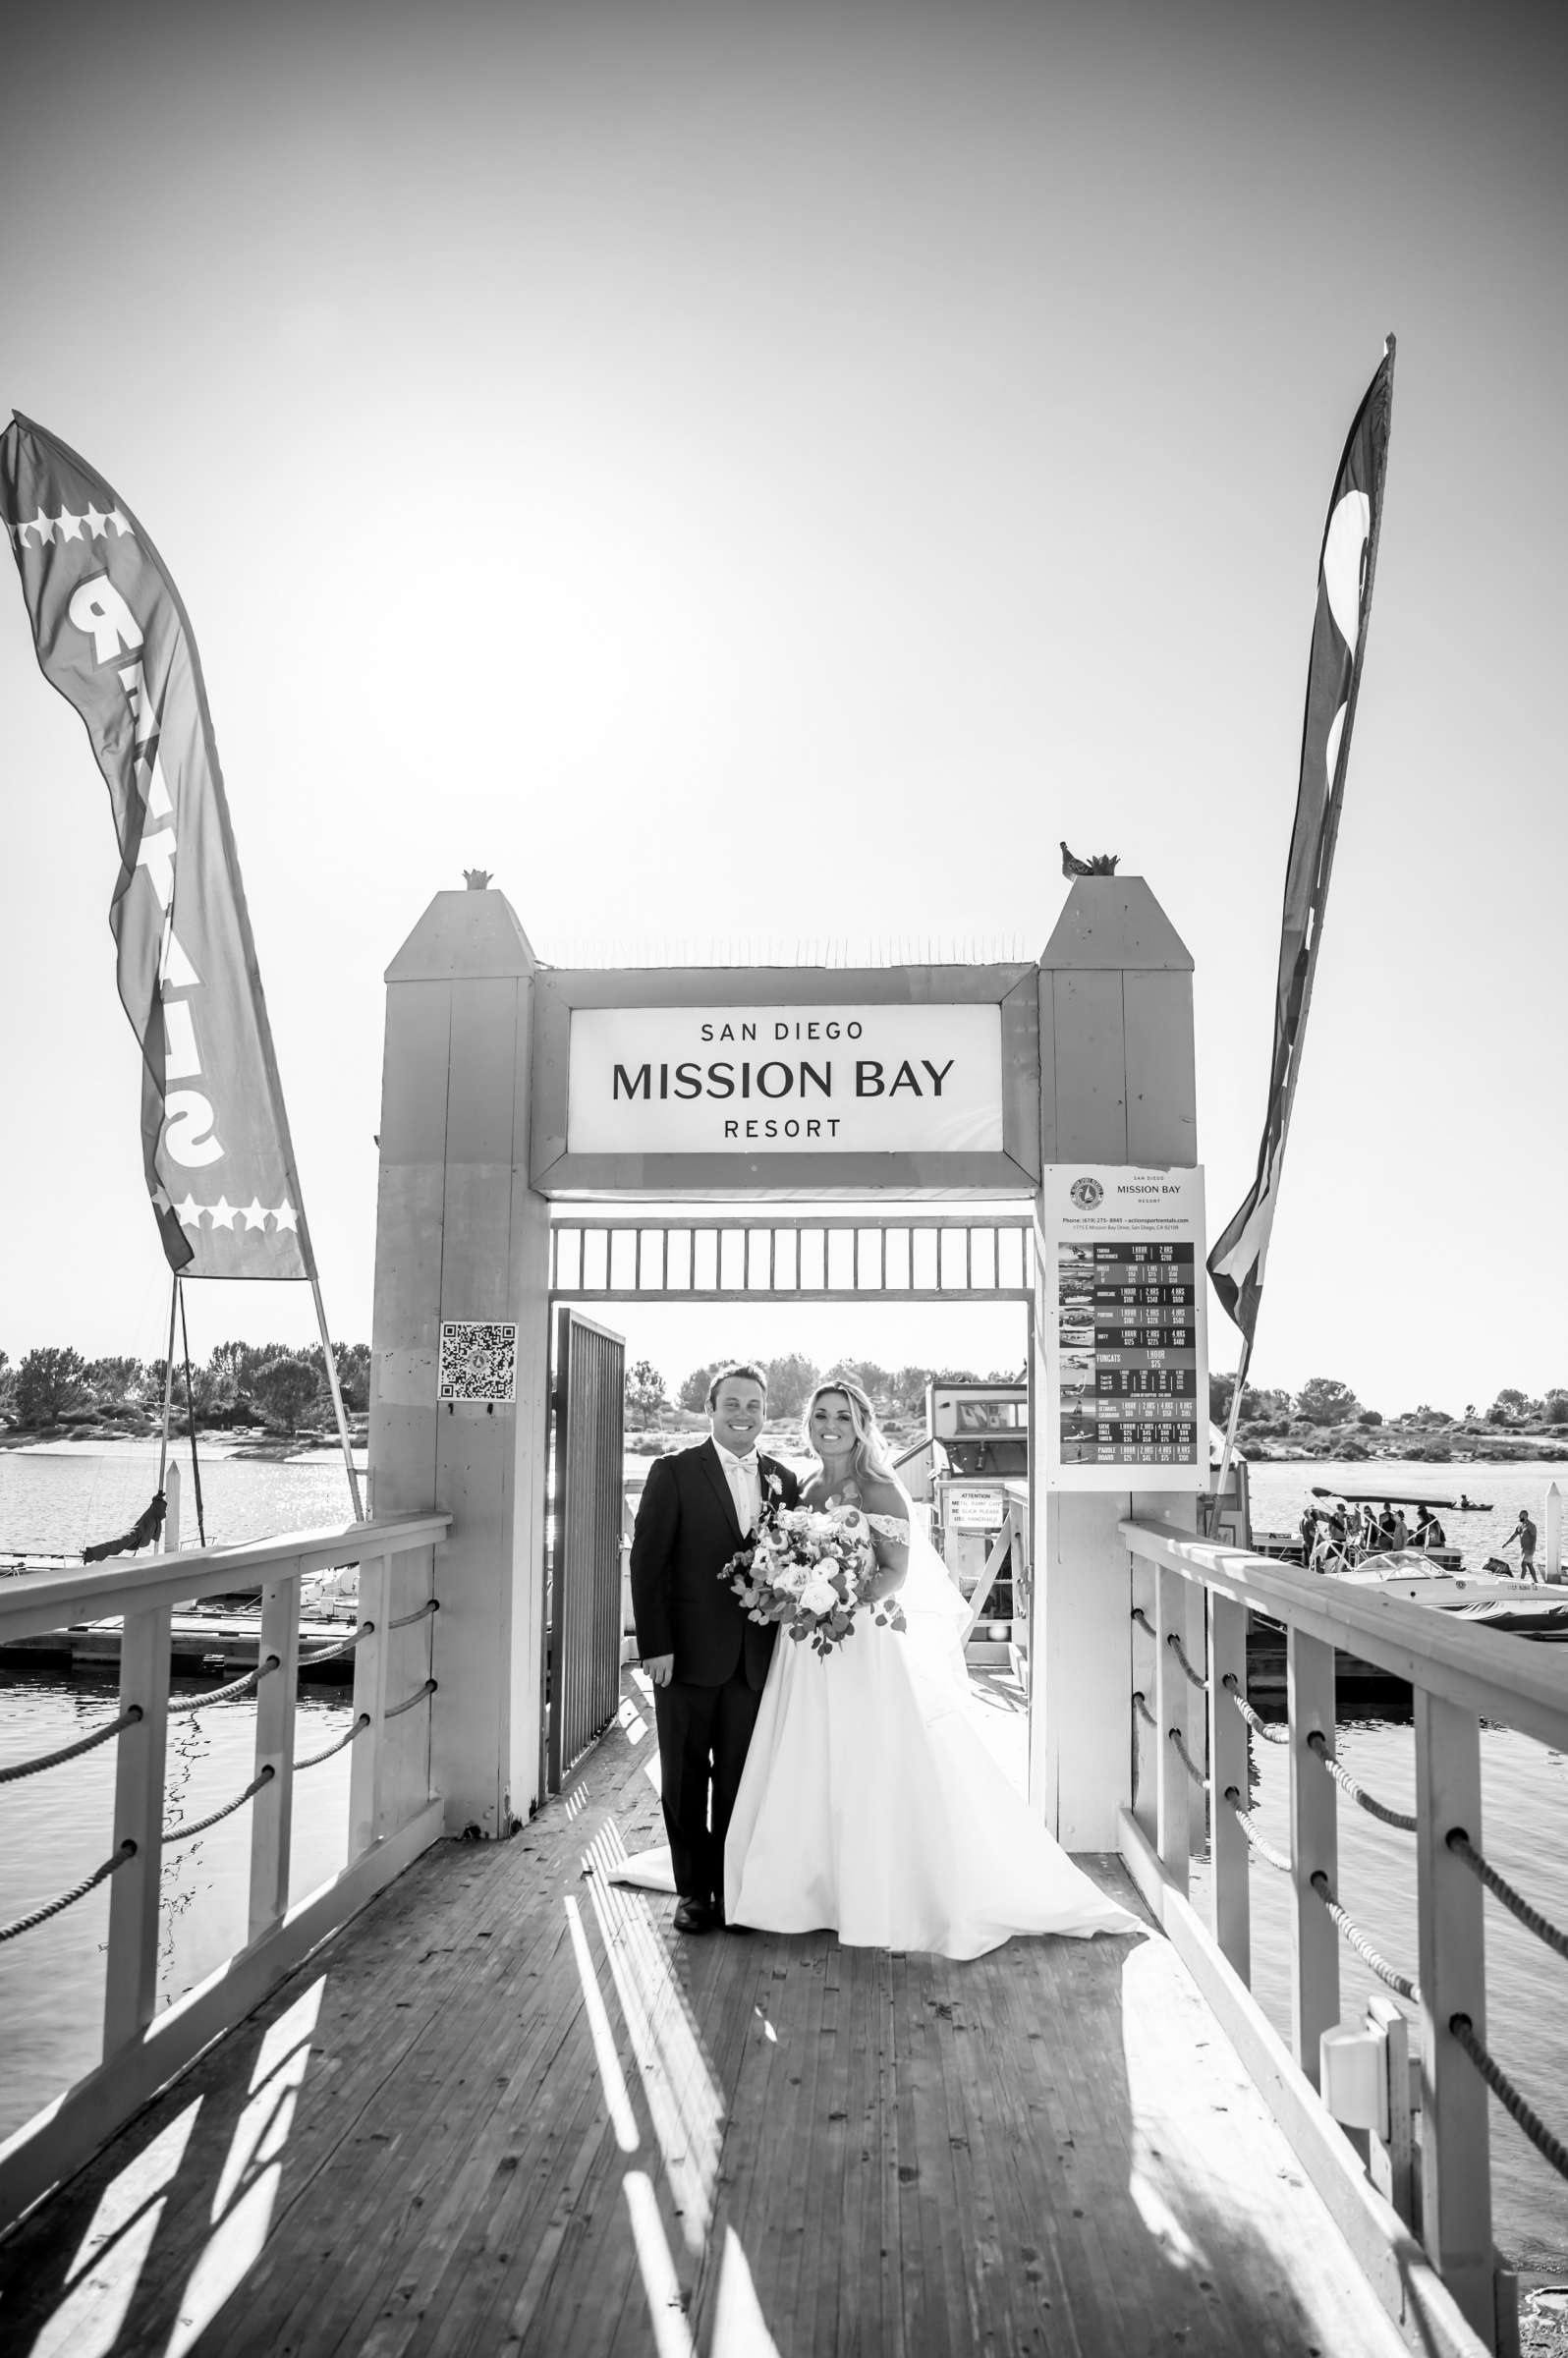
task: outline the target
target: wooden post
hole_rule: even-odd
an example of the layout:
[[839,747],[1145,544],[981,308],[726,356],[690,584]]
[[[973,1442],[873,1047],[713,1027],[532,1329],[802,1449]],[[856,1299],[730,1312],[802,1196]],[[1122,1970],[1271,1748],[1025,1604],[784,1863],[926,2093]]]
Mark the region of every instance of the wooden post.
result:
[[252,1801],[249,1937],[252,1942],[280,1920],[288,1907],[301,1582],[297,1570],[263,1583],[257,1660],[263,1664],[275,1655],[280,1667],[260,1678],[257,1686],[253,1774],[270,1766],[274,1774]]
[[[1130,1617],[1131,1650],[1130,1692],[1142,1693],[1157,1723],[1159,1708],[1157,1690],[1159,1639],[1148,1633],[1157,1627],[1156,1570],[1147,1559],[1134,1557],[1132,1565],[1132,1610],[1142,1613],[1149,1628]],[[1158,1847],[1158,1762],[1160,1739],[1156,1731],[1135,1712],[1130,1727],[1130,1743],[1140,1765],[1133,1814],[1150,1842]]]
[[1187,1684],[1169,1643],[1171,1634],[1185,1634],[1187,1580],[1178,1572],[1162,1565],[1155,1572],[1155,1687],[1152,1705],[1156,1725],[1151,1733],[1156,1754],[1156,1844],[1162,1863],[1184,1896],[1188,1890],[1190,1851],[1190,1777],[1172,1739],[1173,1731],[1187,1741]]
[[1415,1690],[1419,1971],[1422,2005],[1421,2206],[1423,2241],[1450,2293],[1488,2348],[1494,2347],[1495,2323],[1489,2161],[1489,2090],[1448,2027],[1455,2014],[1468,2015],[1477,2039],[1486,2042],[1484,1888],[1470,1868],[1447,1847],[1447,1833],[1461,1827],[1478,1850],[1483,1848],[1481,1765],[1478,1715],[1418,1686]]
[[113,1841],[115,1851],[128,1839],[137,1844],[136,1856],[110,1879],[103,2038],[104,2060],[140,2034],[152,2020],[156,2002],[165,1747],[171,1651],[171,1608],[165,1606],[128,1614],[123,1623],[120,1667],[120,1709],[138,1706],[143,1715],[118,1738]]
[[1321,2034],[1339,2022],[1339,1934],[1322,1901],[1312,1886],[1312,1876],[1321,1873],[1337,1899],[1337,1792],[1325,1765],[1308,1745],[1309,1735],[1320,1732],[1332,1754],[1335,1740],[1334,1650],[1331,1644],[1305,1636],[1292,1624],[1287,1632],[1287,1679],[1289,1729],[1293,1940],[1293,2041],[1296,2063],[1316,2088],[1319,2082]]
[[1546,1486],[1544,1511],[1544,1572],[1547,1582],[1559,1582],[1562,1576],[1562,1490],[1559,1483],[1554,1479]]
[[366,1716],[368,1724],[351,1747],[349,1860],[354,1861],[387,1830],[382,1822],[384,1718],[391,1641],[387,1629],[391,1584],[388,1557],[361,1558],[359,1587],[360,1622],[364,1631],[355,1651],[354,1720]]
[[[515,914],[498,890],[439,892],[389,968],[381,1127],[370,1424],[371,1513],[385,1516],[440,1506],[455,1515],[451,1539],[436,1558],[433,1672],[440,1682],[428,1714],[430,1788],[445,1796],[447,1831],[506,1835],[537,1801],[547,1386],[548,1205],[529,1187],[532,999],[536,962]],[[436,1399],[442,1320],[516,1323],[516,1399]],[[399,1722],[398,1747],[420,1741]]]
[[1248,1730],[1224,1681],[1228,1674],[1236,1680],[1236,1690],[1245,1700],[1247,1608],[1233,1600],[1213,1592],[1209,1599],[1210,1621],[1208,1716],[1209,1730],[1208,1757],[1211,1786],[1212,1929],[1217,1945],[1238,1976],[1250,1986],[1250,1856],[1245,1834],[1224,1795],[1234,1786],[1243,1809],[1250,1807]]
[[160,1552],[170,1553],[179,1551],[180,1543],[182,1479],[178,1465],[171,1463],[167,1468],[162,1485],[165,1496],[165,1517],[160,1544]]
[[[1042,1166],[1072,1161],[1191,1167],[1197,1160],[1191,957],[1142,877],[1094,877],[1075,880],[1039,965],[1039,1018]],[[1117,1526],[1132,1511],[1196,1529],[1196,1496],[1165,1492],[1047,1492],[1042,1474],[1036,1479],[1031,1703],[1031,1798],[1058,1838],[1071,1851],[1111,1851],[1118,1845],[1118,1816],[1130,1797],[1132,1718],[1128,1625],[1133,1600],[1132,1564]],[[1043,1411],[1045,1321],[1055,1316],[1054,1275],[1037,1260],[1033,1350],[1034,1396]],[[1043,1437],[1036,1429],[1031,1445],[1035,1464],[1044,1467]]]

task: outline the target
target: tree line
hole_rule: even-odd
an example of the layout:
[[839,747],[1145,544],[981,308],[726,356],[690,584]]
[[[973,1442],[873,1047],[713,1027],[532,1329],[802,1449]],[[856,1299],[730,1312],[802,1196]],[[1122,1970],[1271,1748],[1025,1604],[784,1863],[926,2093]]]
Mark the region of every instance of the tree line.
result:
[[[167,1361],[121,1356],[87,1359],[71,1347],[38,1347],[14,1366],[0,1350],[0,1416],[19,1430],[33,1431],[70,1423],[118,1422],[132,1429],[161,1420],[167,1377]],[[192,1363],[190,1406],[198,1425],[291,1430],[333,1421],[324,1354],[319,1343],[303,1350],[284,1344],[252,1345],[232,1340],[218,1345],[203,1364]],[[370,1355],[367,1343],[332,1345],[344,1406],[353,1415],[368,1411]],[[188,1416],[185,1362],[177,1356],[174,1367],[173,1413],[183,1428]]]
[[[971,1369],[908,1366],[892,1371],[870,1360],[842,1357],[831,1363],[834,1369],[856,1376],[883,1420],[922,1414],[929,1381],[1015,1383],[1023,1379],[1018,1370],[992,1371],[983,1376]],[[628,1369],[625,1380],[627,1410],[634,1421],[654,1422],[667,1409],[676,1408],[693,1413],[704,1413],[712,1376],[733,1360],[726,1358],[705,1363],[692,1370],[671,1392],[662,1374],[645,1358]],[[808,1355],[794,1353],[754,1361],[767,1377],[767,1408],[770,1419],[799,1416],[825,1372]]]
[[[1237,1431],[1260,1436],[1286,1432],[1296,1424],[1324,1427],[1354,1424],[1371,1431],[1390,1423],[1403,1427],[1443,1428],[1482,1423],[1498,1430],[1518,1426],[1568,1425],[1568,1385],[1548,1387],[1540,1397],[1533,1397],[1518,1387],[1504,1386],[1488,1408],[1470,1402],[1461,1416],[1427,1403],[1387,1421],[1378,1409],[1364,1406],[1349,1383],[1339,1378],[1315,1376],[1298,1392],[1244,1385],[1241,1398]],[[1235,1374],[1214,1373],[1209,1376],[1209,1414],[1217,1424],[1228,1421],[1235,1389]]]

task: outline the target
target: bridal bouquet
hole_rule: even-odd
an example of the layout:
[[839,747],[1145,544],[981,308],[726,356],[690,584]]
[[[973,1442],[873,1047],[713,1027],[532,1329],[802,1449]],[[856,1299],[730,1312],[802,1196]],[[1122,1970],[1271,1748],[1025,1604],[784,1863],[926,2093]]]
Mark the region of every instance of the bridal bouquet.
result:
[[823,1657],[851,1635],[859,1619],[868,1617],[874,1626],[902,1631],[907,1625],[895,1594],[878,1599],[872,1595],[876,1568],[868,1523],[859,1506],[845,1505],[829,1511],[779,1507],[765,1514],[754,1544],[731,1558],[721,1571],[753,1621],[777,1624],[794,1642],[808,1643]]

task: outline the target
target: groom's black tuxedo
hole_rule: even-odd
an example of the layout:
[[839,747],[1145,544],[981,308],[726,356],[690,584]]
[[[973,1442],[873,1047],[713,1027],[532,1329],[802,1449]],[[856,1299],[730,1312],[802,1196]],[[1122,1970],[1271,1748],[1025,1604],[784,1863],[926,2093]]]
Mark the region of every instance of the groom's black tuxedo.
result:
[[[637,1518],[631,1557],[631,1582],[639,1651],[644,1658],[673,1655],[673,1679],[654,1691],[664,1811],[678,1889],[684,1897],[721,1898],[723,1846],[777,1629],[752,1623],[721,1574],[725,1562],[746,1544],[722,1463],[711,1438],[700,1446],[652,1461]],[[785,1466],[757,1453],[761,1500],[793,1505],[799,1496],[797,1479]]]

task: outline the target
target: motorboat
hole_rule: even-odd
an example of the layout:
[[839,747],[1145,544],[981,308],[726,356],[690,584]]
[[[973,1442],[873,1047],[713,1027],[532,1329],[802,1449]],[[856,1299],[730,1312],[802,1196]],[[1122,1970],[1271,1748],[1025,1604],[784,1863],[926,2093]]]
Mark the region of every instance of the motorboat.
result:
[[1328,1575],[1341,1585],[1435,1607],[1486,1627],[1547,1639],[1568,1638],[1568,1590],[1561,1585],[1535,1585],[1484,1570],[1481,1573],[1452,1570],[1430,1560],[1421,1549],[1405,1548],[1369,1557],[1350,1570]]

